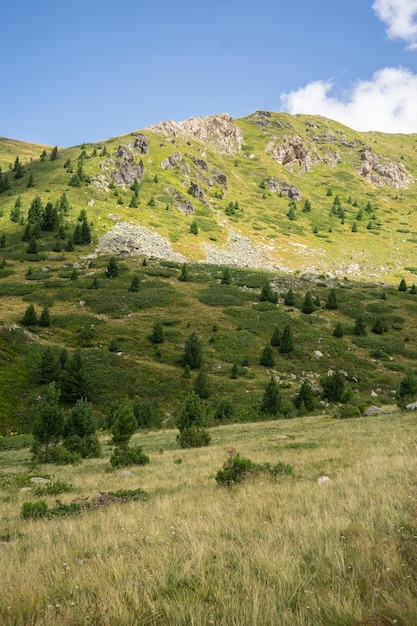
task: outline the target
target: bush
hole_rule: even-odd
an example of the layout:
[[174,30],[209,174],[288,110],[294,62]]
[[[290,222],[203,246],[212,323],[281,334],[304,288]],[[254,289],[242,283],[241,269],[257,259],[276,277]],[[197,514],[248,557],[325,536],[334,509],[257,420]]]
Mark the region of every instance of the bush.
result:
[[190,448],[203,447],[209,445],[211,437],[207,430],[204,428],[193,425],[180,431],[176,438],[177,442],[181,448]]
[[21,510],[21,517],[24,519],[34,519],[44,517],[48,514],[48,504],[43,500],[35,502],[23,502]]
[[38,496],[49,495],[56,495],[67,492],[71,492],[73,489],[72,485],[67,483],[63,481],[58,480],[51,483],[44,485],[40,485],[34,489],[34,495]]
[[135,465],[144,465],[149,463],[149,457],[142,452],[142,448],[140,446],[126,447],[120,446],[115,449],[110,459],[110,464],[114,467],[125,467]]
[[238,453],[226,460],[226,461],[221,469],[216,472],[215,479],[218,485],[229,487],[242,482],[249,473],[254,473],[258,468],[257,464],[250,460],[244,457],[240,457],[239,453]]

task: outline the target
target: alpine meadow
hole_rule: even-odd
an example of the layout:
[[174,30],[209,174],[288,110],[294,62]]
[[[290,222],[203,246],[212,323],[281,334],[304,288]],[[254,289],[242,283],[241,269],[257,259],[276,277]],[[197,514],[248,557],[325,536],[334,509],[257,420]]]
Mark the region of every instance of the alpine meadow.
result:
[[99,626],[246,626],[384,626],[417,624],[417,474],[416,470],[417,348],[417,134],[360,133],[322,116],[257,111],[238,120],[225,113],[178,122],[167,121],[97,143],[61,148],[0,138],[0,378],[0,557],[2,577],[0,620],[4,626],[94,625]]

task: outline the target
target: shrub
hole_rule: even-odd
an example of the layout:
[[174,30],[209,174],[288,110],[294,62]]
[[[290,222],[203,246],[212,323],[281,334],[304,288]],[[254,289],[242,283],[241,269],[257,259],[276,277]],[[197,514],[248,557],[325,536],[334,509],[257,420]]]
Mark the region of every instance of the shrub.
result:
[[226,461],[221,469],[216,472],[215,479],[218,485],[229,487],[242,482],[246,478],[249,473],[254,473],[258,468],[257,464],[245,457],[240,457],[239,453],[237,453],[226,460]]
[[63,481],[58,480],[51,483],[44,485],[40,485],[35,488],[34,493],[36,496],[51,495],[56,495],[67,492],[71,492],[73,489],[72,485]]
[[43,500],[35,502],[31,502],[27,501],[22,504],[21,513],[21,517],[24,519],[34,519],[44,517],[48,514],[48,504]]
[[149,459],[148,455],[144,454],[140,446],[134,446],[132,447],[117,447],[110,458],[110,464],[114,467],[123,467],[135,465],[144,465],[149,463]]
[[222,398],[219,402],[214,415],[214,418],[219,421],[228,421],[234,418],[235,413],[235,409],[232,401],[227,398]]

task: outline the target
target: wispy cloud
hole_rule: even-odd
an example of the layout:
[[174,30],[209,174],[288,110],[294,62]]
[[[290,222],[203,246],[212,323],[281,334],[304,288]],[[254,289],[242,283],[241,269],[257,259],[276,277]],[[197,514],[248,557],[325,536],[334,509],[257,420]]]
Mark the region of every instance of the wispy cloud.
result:
[[392,39],[396,38],[401,39],[407,42],[407,46],[411,49],[417,49],[417,0],[375,0],[372,6],[377,15],[387,26],[387,34]]
[[353,86],[342,98],[332,96],[333,81],[318,81],[312,82],[297,90],[280,95],[284,110],[292,113],[319,114],[338,121],[359,131],[367,131],[376,130],[393,133],[406,133],[417,132],[417,108],[414,104],[417,100],[417,76],[407,69],[399,68],[385,68],[376,72],[370,80],[359,80]]

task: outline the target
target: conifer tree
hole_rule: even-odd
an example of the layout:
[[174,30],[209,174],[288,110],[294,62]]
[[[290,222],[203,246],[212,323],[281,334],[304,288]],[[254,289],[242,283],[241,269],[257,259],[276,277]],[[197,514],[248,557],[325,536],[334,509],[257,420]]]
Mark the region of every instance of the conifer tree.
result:
[[305,296],[301,309],[304,314],[312,314],[314,311],[314,305],[312,295],[310,291],[308,291]]
[[84,362],[81,351],[79,347],[66,362],[62,369],[61,380],[61,387],[62,401],[68,404],[75,404],[76,401],[82,398],[89,399],[91,392],[90,383],[85,370]]
[[116,257],[111,257],[106,270],[106,277],[109,278],[114,278],[118,277],[119,273],[117,262],[115,258]]
[[152,334],[149,336],[149,340],[153,343],[156,344],[160,344],[164,342],[165,338],[162,319],[158,318],[154,322]]
[[260,359],[259,364],[266,367],[274,367],[275,365],[275,360],[273,351],[271,345],[267,345],[263,350]]
[[329,292],[326,303],[326,309],[330,310],[334,310],[338,308],[338,304],[337,299],[336,292],[334,288],[331,288]]
[[274,377],[272,376],[266,386],[261,405],[260,411],[266,414],[275,416],[282,411],[283,403],[282,395],[277,383]]
[[221,284],[230,285],[231,283],[231,276],[230,271],[228,267],[226,267],[223,271],[221,280]]
[[139,290],[140,283],[140,279],[138,275],[136,275],[132,277],[131,283],[129,289],[129,291],[134,292],[138,292]]
[[202,366],[203,354],[202,344],[198,336],[196,331],[193,331],[186,341],[185,344],[183,360],[183,365],[189,365],[190,369],[198,369]]
[[28,326],[36,325],[38,322],[38,320],[34,305],[32,304],[27,307],[27,308],[21,321],[23,325]]
[[182,266],[180,276],[179,274],[178,280],[182,282],[188,282],[189,280],[188,268],[186,263],[185,262]]
[[33,450],[36,456],[41,456],[41,461],[48,462],[50,459],[50,447],[58,444],[63,431],[64,423],[64,411],[59,405],[60,392],[56,387],[54,382],[50,382],[47,391],[40,400],[37,406],[35,419],[33,425],[32,432],[35,442]]
[[344,334],[343,326],[342,326],[341,322],[337,322],[334,329],[333,334],[334,337],[338,338],[342,338]]
[[278,347],[280,344],[281,337],[280,333],[279,328],[277,325],[274,329],[270,342],[271,344],[271,346]]
[[96,420],[93,414],[93,406],[85,399],[83,398],[78,400],[72,409],[65,423],[63,430],[63,438],[65,447],[72,452],[78,453],[84,458],[100,457],[100,444],[96,433],[97,425]]
[[279,349],[280,353],[284,354],[291,353],[294,349],[293,338],[291,326],[288,324],[284,327],[281,339]]
[[206,399],[209,397],[210,393],[207,375],[204,368],[200,368],[194,384],[194,390],[198,395],[201,399]]
[[355,322],[354,330],[354,334],[357,336],[366,336],[367,332],[366,329],[366,325],[364,316],[361,313],[357,318]]
[[39,318],[39,325],[43,327],[49,327],[51,324],[51,320],[50,316],[49,309],[48,307],[44,307]]
[[400,284],[398,290],[401,291],[407,291],[407,286],[406,282],[404,278],[402,278],[400,282]]
[[207,446],[210,442],[211,438],[206,428],[206,418],[203,405],[198,394],[194,390],[186,397],[175,424],[179,430],[177,437],[177,441],[181,448],[187,448]]
[[286,306],[295,306],[295,296],[293,291],[291,287],[290,287],[287,293],[284,298],[284,302]]

